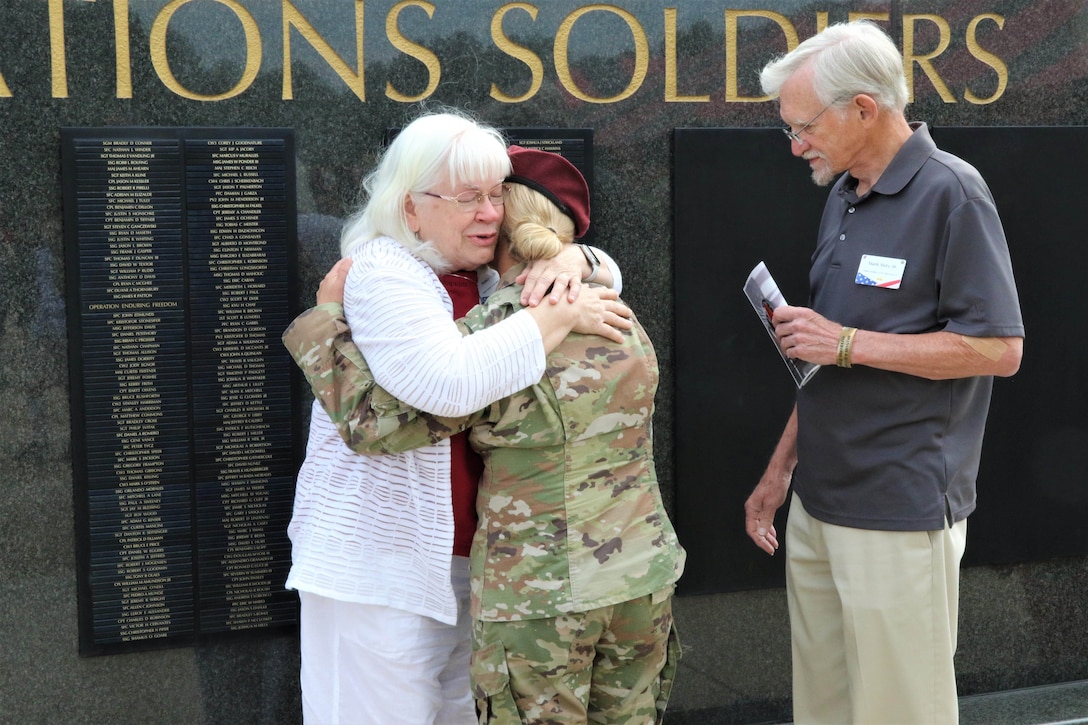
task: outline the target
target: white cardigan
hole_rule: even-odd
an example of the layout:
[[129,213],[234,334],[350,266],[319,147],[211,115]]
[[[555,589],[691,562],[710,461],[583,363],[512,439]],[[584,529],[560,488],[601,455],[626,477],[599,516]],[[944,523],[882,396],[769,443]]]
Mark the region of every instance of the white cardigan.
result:
[[[453,532],[449,441],[397,455],[362,456],[348,449],[320,405],[314,402],[305,461],[299,471],[290,530],[293,563],[286,587],[345,601],[384,605],[427,616],[451,625],[457,621],[457,605],[450,582]],[[465,415],[537,382],[544,372],[545,356],[539,328],[526,311],[517,313],[501,323],[464,338],[453,322],[451,300],[433,270],[396,241],[383,238],[361,243],[352,249],[353,262],[345,290],[345,313],[355,339],[380,385],[411,406],[446,416]]]

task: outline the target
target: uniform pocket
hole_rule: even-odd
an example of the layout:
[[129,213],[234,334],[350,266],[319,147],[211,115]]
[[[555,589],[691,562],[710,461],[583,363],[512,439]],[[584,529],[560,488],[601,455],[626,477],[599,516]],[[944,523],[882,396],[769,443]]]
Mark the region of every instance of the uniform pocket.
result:
[[666,661],[660,673],[658,683],[658,692],[656,700],[657,718],[658,723],[662,723],[673,686],[678,666],[682,653],[679,637],[674,622],[670,627],[667,649]]
[[505,725],[521,721],[510,685],[510,680],[505,649],[501,642],[496,642],[473,651],[471,661],[471,677],[480,725]]

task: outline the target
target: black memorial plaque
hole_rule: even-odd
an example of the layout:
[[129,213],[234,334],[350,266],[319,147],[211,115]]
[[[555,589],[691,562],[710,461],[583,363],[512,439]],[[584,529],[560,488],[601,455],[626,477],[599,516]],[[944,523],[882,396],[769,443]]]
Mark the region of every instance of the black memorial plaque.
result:
[[593,188],[593,129],[555,128],[528,128],[503,128],[502,131],[511,144],[560,154],[578,168],[585,178],[589,187]]
[[145,647],[193,644],[204,636],[292,626],[297,622],[297,598],[282,588],[291,557],[286,533],[300,448],[299,391],[279,338],[298,304],[293,274],[297,254],[293,132],[282,129],[97,128],[61,130],[70,358],[73,459],[79,579],[80,652],[102,654]]
[[[511,144],[560,154],[574,165],[583,175],[591,192],[594,188],[593,169],[593,129],[553,128],[503,128],[503,132]],[[592,242],[595,228],[591,226],[580,242]]]
[[[767,557],[745,535],[743,504],[764,470],[793,405],[795,388],[740,288],[753,266],[763,259],[791,303],[807,303],[809,262],[828,189],[813,185],[804,162],[791,155],[779,128],[693,128],[674,131],[674,222],[677,529],[688,552],[687,568],[677,591],[686,595],[780,586],[784,583],[783,556]],[[1017,375],[996,380],[978,477],[978,508],[971,517],[964,565],[1001,565],[1088,553],[1084,524],[1088,503],[1080,462],[1088,440],[1082,408],[1088,349],[1082,336],[1069,334],[1069,320],[1081,320],[1088,303],[1079,287],[1079,246],[1088,233],[1088,222],[1079,208],[1085,185],[1082,169],[1088,161],[1088,127],[940,127],[931,129],[935,143],[977,166],[993,193],[1010,248],[1026,330],[1024,359]],[[785,509],[775,517],[781,543],[787,517]]]

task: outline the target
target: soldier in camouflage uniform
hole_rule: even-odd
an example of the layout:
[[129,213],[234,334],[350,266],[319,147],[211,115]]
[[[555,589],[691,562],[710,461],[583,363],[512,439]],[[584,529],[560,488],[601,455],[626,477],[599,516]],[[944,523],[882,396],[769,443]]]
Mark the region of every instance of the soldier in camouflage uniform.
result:
[[[428,444],[466,428],[486,464],[477,499],[479,525],[472,546],[473,681],[481,723],[654,723],[663,717],[679,653],[671,611],[672,588],[683,570],[684,554],[662,504],[653,461],[652,421],[659,366],[651,343],[637,320],[621,344],[572,332],[549,356],[542,381],[467,418],[451,419],[424,414],[404,406],[376,385],[336,305],[327,303],[300,316],[283,339],[347,443],[361,453],[399,452]],[[500,243],[499,262],[510,253],[523,260],[538,252],[526,235],[541,234],[554,245],[575,222],[551,202],[588,213],[588,190],[576,169],[556,154],[513,148],[514,176],[522,175],[537,191],[511,183],[504,229],[510,237]],[[481,330],[520,310],[519,266],[505,271],[498,291],[458,323],[466,335]],[[557,218],[526,223],[525,218],[532,203]],[[549,186],[562,189],[560,197],[549,193]],[[570,189],[572,174],[581,182]]]

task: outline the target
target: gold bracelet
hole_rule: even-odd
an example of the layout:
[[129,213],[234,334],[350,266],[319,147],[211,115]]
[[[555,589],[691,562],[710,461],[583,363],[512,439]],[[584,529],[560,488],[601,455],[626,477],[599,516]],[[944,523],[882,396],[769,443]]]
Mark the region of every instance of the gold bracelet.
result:
[[857,328],[849,327],[843,327],[839,337],[837,350],[836,365],[843,368],[850,368],[852,365],[851,357],[852,353],[852,344]]

